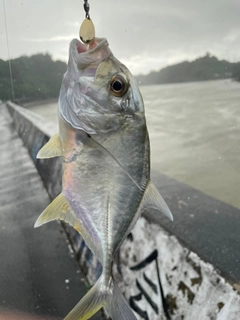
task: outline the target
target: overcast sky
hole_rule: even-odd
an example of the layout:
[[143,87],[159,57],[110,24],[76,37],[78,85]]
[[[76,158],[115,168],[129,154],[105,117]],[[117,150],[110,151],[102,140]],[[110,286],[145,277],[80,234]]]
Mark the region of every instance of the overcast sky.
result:
[[[186,60],[190,60],[202,55],[208,51],[220,58],[232,61],[240,61],[240,0],[89,0],[91,17],[94,23],[97,37],[106,37],[115,56],[124,63],[134,74],[147,73],[152,70],[158,70],[164,66]],[[79,27],[84,17],[84,13],[82,8],[83,0],[5,0],[9,40],[11,58],[42,52],[49,52],[55,59],[68,60],[68,46],[71,39],[78,36]],[[7,51],[3,9],[3,0],[0,0],[0,59],[7,59]]]

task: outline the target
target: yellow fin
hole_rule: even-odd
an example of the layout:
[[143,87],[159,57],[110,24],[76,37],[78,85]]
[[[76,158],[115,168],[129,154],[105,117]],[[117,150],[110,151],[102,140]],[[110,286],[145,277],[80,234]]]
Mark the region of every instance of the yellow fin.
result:
[[58,197],[54,199],[52,203],[44,210],[35,223],[34,228],[40,227],[42,225],[48,222],[55,220],[62,220],[66,222],[76,229],[80,234],[81,232],[82,227],[80,222],[77,218],[74,212],[70,206],[67,200],[62,193],[58,196]]
[[50,139],[40,150],[37,155],[37,158],[41,159],[57,157],[62,155],[62,152],[60,138],[58,133],[54,135],[50,138]]

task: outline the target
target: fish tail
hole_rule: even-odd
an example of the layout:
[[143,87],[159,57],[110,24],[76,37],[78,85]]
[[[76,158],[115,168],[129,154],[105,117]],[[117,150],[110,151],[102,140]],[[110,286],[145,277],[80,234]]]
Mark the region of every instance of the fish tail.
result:
[[79,302],[70,312],[64,319],[65,320],[86,320],[88,319],[95,314],[98,310],[102,308],[105,299],[105,295],[103,291],[101,279],[101,277],[96,283],[88,292]]
[[102,275],[97,282],[63,320],[86,320],[91,318],[97,311],[103,307],[105,307],[112,320],[137,320],[133,312],[125,299],[122,294],[119,288],[112,278],[107,283]]
[[113,279],[112,281],[112,292],[111,296],[109,296],[107,301],[106,302],[106,309],[112,319],[113,320],[137,320],[137,319],[133,312],[116,283]]

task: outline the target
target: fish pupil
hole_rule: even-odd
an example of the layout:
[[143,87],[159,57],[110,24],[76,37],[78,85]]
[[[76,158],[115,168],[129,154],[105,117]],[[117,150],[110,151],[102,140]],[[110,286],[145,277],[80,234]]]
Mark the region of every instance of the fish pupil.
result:
[[115,80],[112,85],[112,87],[116,92],[117,90],[117,92],[122,90],[123,86],[121,82],[117,80]]

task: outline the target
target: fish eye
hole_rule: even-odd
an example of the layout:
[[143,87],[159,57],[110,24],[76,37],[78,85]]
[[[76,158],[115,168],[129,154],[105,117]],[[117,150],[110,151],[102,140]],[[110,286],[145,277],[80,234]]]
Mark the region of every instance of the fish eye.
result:
[[126,79],[122,76],[121,75],[117,75],[113,77],[110,83],[110,89],[112,94],[117,97],[121,97],[127,92],[128,88],[128,83]]

